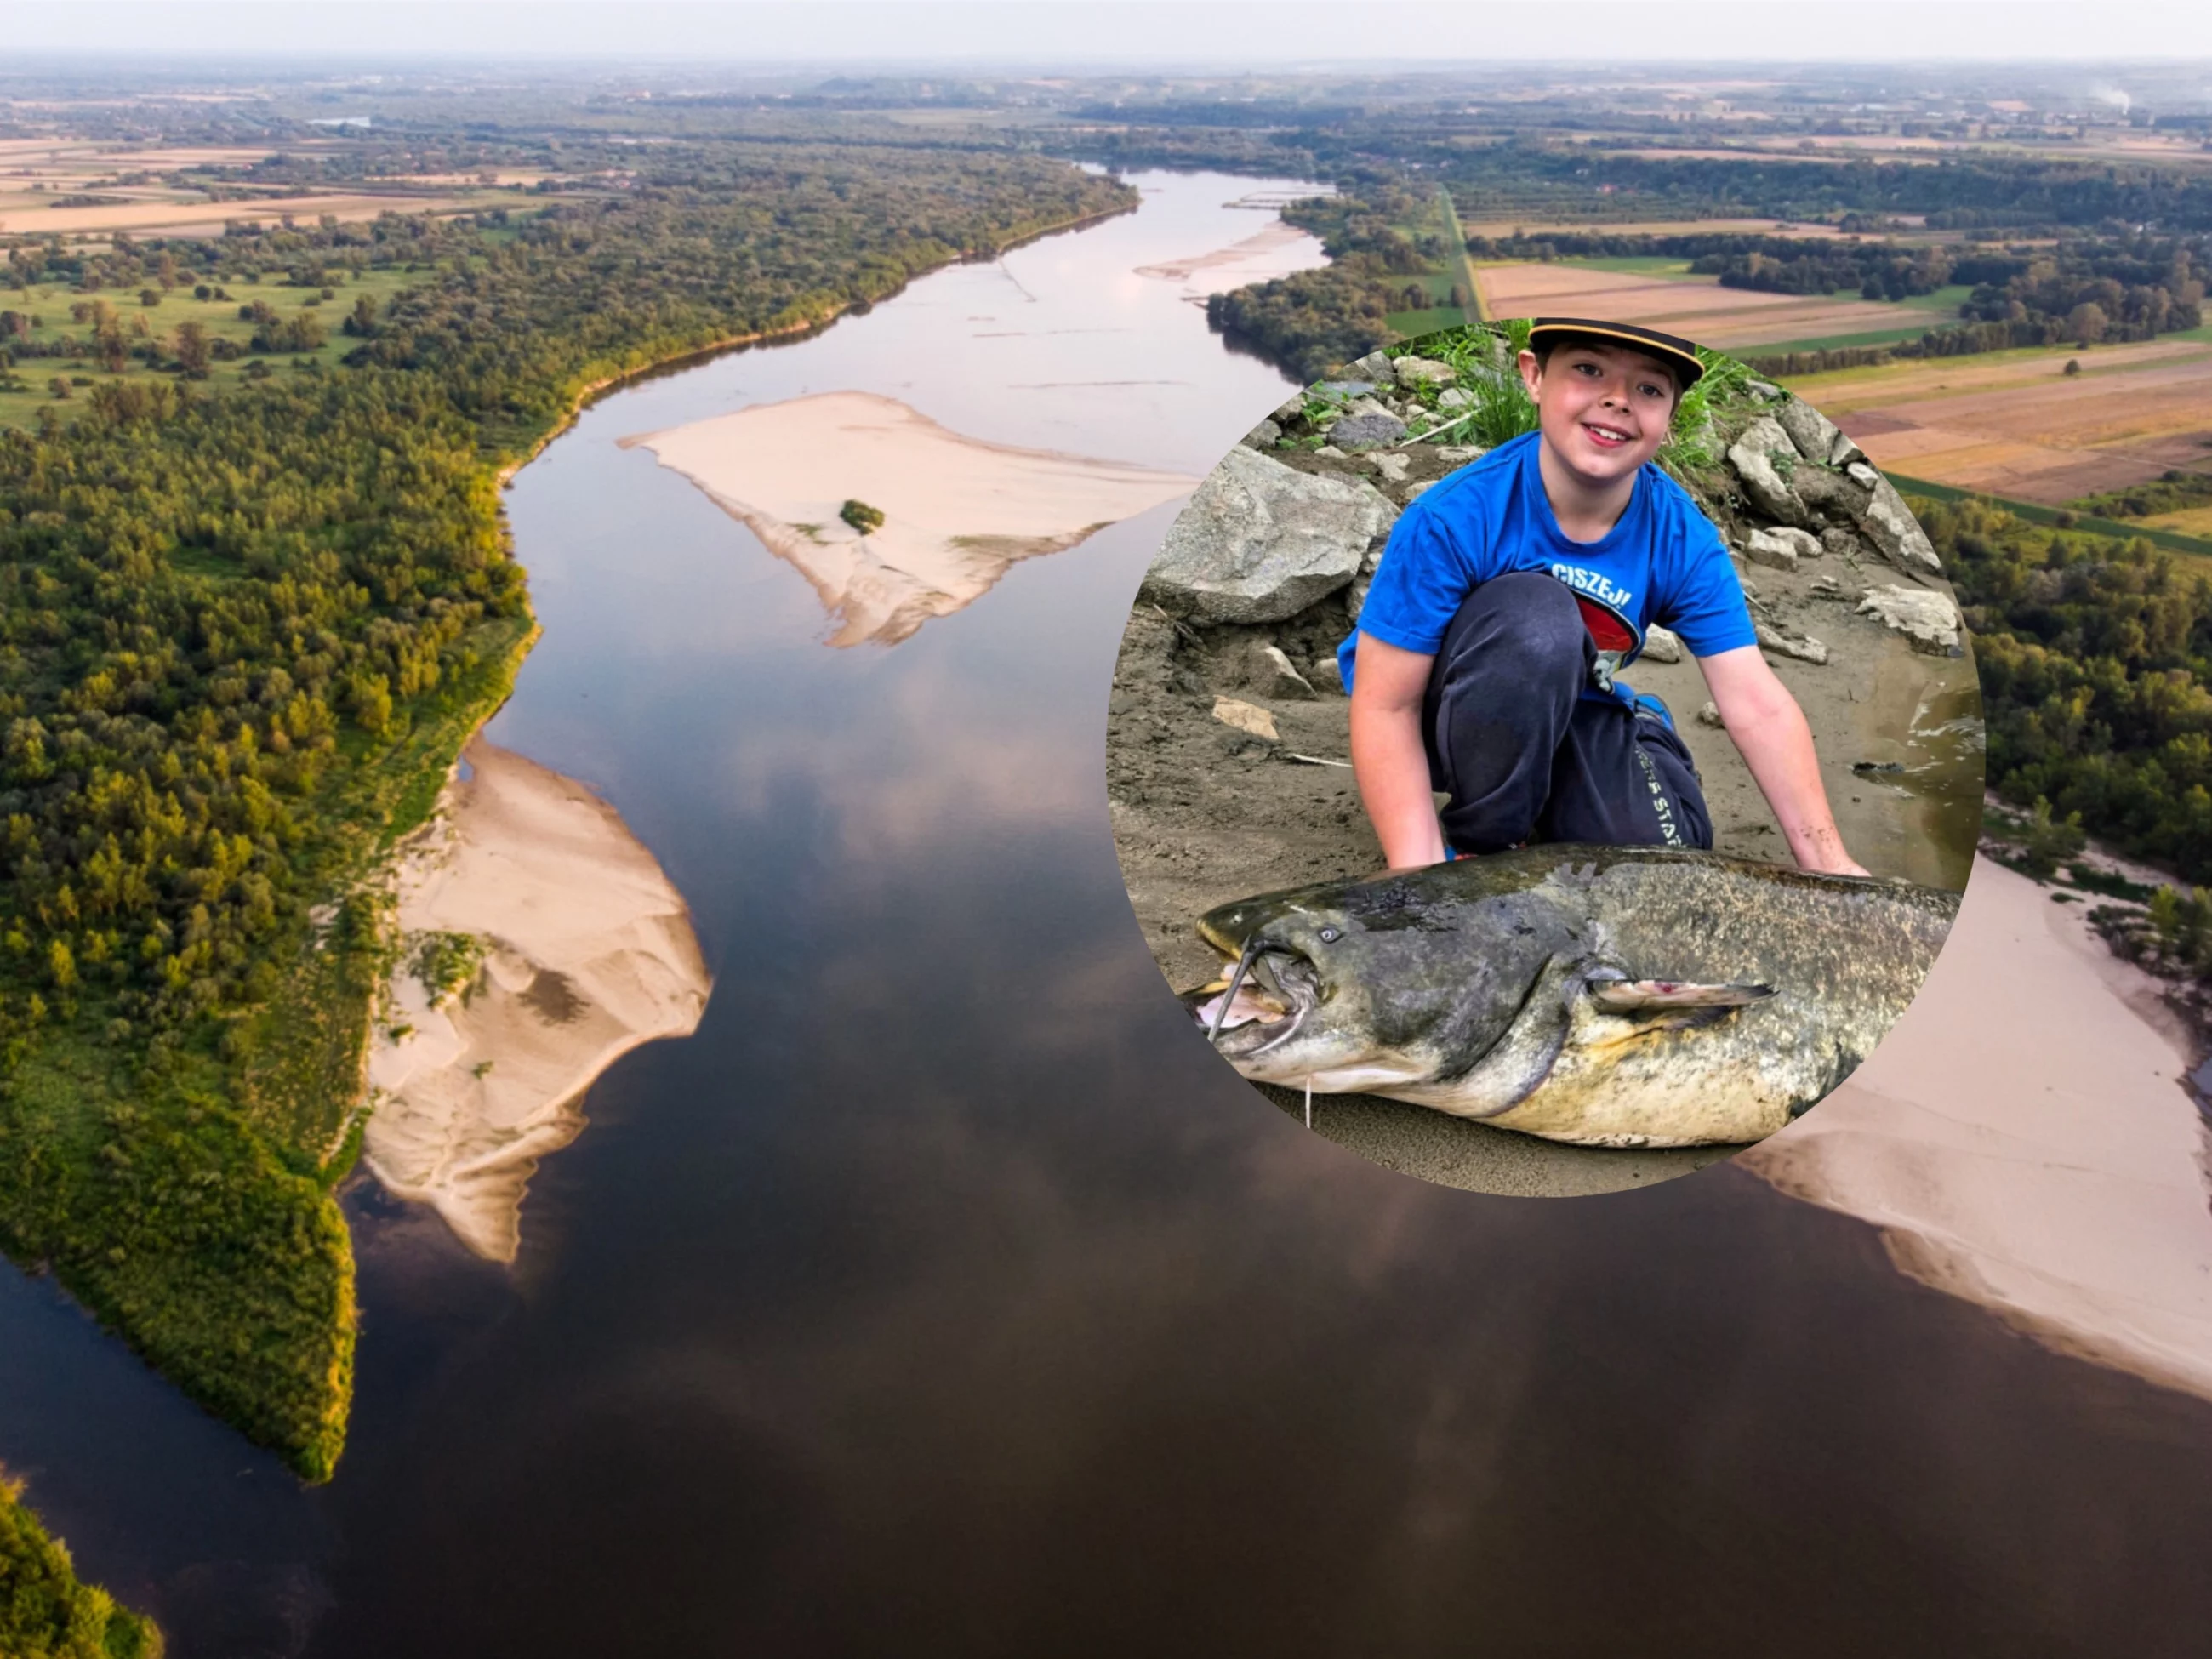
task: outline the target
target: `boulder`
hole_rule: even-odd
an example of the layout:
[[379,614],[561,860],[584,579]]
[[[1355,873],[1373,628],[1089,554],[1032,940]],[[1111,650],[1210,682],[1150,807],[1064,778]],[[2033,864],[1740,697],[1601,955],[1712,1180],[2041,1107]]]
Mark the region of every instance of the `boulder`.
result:
[[1666,628],[1655,624],[1647,629],[1641,655],[1643,659],[1663,664],[1680,663],[1685,655],[1685,647],[1680,637]]
[[1955,656],[1962,654],[1962,620],[1954,602],[1946,594],[1929,589],[1891,586],[1868,591],[1857,608],[1857,614],[1872,616],[1884,625],[1905,635],[1916,649],[1932,654]]
[[1438,394],[1436,406],[1441,410],[1455,410],[1472,406],[1476,401],[1473,395],[1458,386],[1449,386]]
[[1800,528],[1809,527],[1809,514],[1776,463],[1780,457],[1793,473],[1800,460],[1786,431],[1771,416],[1763,416],[1752,422],[1727,451],[1727,460],[1741,483],[1746,498],[1766,518]]
[[1765,649],[1818,665],[1825,665],[1829,659],[1829,650],[1822,642],[1809,638],[1792,637],[1764,623],[1754,623],[1759,646]]
[[1282,437],[1282,428],[1274,419],[1269,418],[1262,421],[1248,433],[1241,441],[1249,447],[1263,448],[1272,447]]
[[1393,367],[1396,384],[1402,388],[1413,390],[1425,386],[1444,387],[1453,386],[1456,380],[1456,371],[1447,364],[1414,356],[1405,356],[1395,359]]
[[1784,429],[1801,458],[1817,465],[1829,463],[1836,440],[1843,436],[1832,421],[1802,398],[1792,397],[1776,405],[1774,418]]
[[1911,572],[1940,572],[1941,562],[1926,534],[1914,519],[1902,497],[1887,478],[1877,477],[1868,507],[1857,517],[1860,529],[1891,562]]
[[1236,729],[1272,742],[1280,741],[1272,713],[1249,702],[1224,696],[1217,698],[1212,709],[1213,718]]
[[1377,569],[1385,543],[1383,538],[1378,538],[1361,562],[1358,571],[1346,589],[1346,605],[1349,618],[1356,624],[1365,599]]
[[1394,378],[1392,360],[1382,351],[1377,349],[1357,360],[1348,366],[1354,376],[1378,384],[1389,383]]
[[1346,414],[1328,429],[1329,442],[1341,449],[1393,445],[1406,436],[1407,422],[1384,410],[1376,412]]
[[1366,482],[1300,472],[1263,453],[1241,447],[1233,449],[1202,483],[1173,526],[1139,590],[1139,600],[1157,605],[1169,615],[1202,623],[1263,623],[1284,620],[1352,581],[1397,517],[1397,508]]
[[1871,495],[1871,488],[1850,476],[1821,466],[1808,465],[1796,468],[1790,482],[1792,490],[1815,520],[1847,520],[1854,524],[1864,512]]
[[1279,647],[1255,643],[1245,654],[1243,684],[1261,697],[1272,701],[1312,700],[1316,689],[1297,669]]

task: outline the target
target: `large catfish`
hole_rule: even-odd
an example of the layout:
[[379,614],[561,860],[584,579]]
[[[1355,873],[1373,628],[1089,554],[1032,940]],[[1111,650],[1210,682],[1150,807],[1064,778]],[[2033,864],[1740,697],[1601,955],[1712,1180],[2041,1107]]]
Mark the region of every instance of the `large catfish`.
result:
[[1824,1097],[1858,1066],[1915,996],[1956,915],[1957,895],[1899,882],[1814,874],[1705,853],[1553,844],[1357,881],[1315,885],[1224,904],[1200,919],[1199,933],[1236,965],[1221,982],[1186,994],[1185,1004],[1243,1077],[1299,1090],[1378,1094],[1558,1140],[1605,1146],[1666,1146],[1758,1140]]

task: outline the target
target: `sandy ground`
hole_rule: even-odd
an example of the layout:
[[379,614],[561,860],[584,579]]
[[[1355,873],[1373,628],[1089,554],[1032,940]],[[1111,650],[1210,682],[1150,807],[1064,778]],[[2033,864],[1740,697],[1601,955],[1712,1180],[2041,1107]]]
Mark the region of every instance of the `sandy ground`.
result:
[[[1108,714],[1108,792],[1118,854],[1133,909],[1163,974],[1178,992],[1214,976],[1218,957],[1191,932],[1194,919],[1222,902],[1304,883],[1375,874],[1382,861],[1348,770],[1348,700],[1331,691],[1310,699],[1267,698],[1249,684],[1252,647],[1273,643],[1307,673],[1351,629],[1340,601],[1334,599],[1273,628],[1188,628],[1140,604],[1133,613],[1121,644]],[[1982,766],[1972,733],[1979,702],[1970,659],[1923,656],[1852,607],[1863,587],[1903,580],[1886,566],[1821,556],[1790,575],[1755,567],[1747,581],[1775,616],[1831,647],[1824,666],[1771,653],[1776,671],[1807,713],[1845,844],[1872,872],[1956,889],[1964,885],[1979,817]],[[1568,1147],[1397,1103],[1346,1095],[1316,1101],[1315,1129],[1383,1165],[1474,1191],[1562,1194],[1610,1191],[1687,1173],[1730,1150],[1635,1152]],[[1693,661],[1637,664],[1625,678],[1668,702],[1702,775],[1720,852],[1769,861],[1787,861],[1779,829],[1726,733],[1693,718],[1708,696]],[[1212,717],[1220,696],[1267,708],[1279,734],[1274,744],[1246,735]],[[1306,470],[1362,475],[1360,463],[1305,457]],[[1814,585],[1826,575],[1847,598],[1827,596]],[[1304,1102],[1263,1091],[1302,1115]],[[1423,461],[1408,482],[1444,465]]]
[[2160,1000],[2158,981],[2113,957],[2071,904],[2000,865],[1978,862],[1958,923],[1920,998],[1859,1074],[1804,1119],[1742,1155],[1745,1165],[1790,1194],[1876,1223],[1899,1269],[1935,1287],[1978,1303],[2048,1345],[2212,1396],[2212,1210],[2208,1210],[2206,1122],[2179,1081],[2190,1061],[2187,1034]]
[[1278,220],[1271,220],[1263,228],[1232,245],[1202,254],[1137,268],[1136,276],[1180,284],[1184,297],[1201,305],[1208,295],[1278,278],[1313,266],[1316,240],[1307,232]]
[[[1878,465],[1917,477],[2050,504],[2148,480],[2175,466],[2202,467],[2212,433],[2212,347],[2198,342],[2168,340],[2081,350],[2070,348],[1983,365],[1956,362],[1908,362],[1792,383],[1854,437]],[[2081,374],[2063,374],[2068,361],[2079,361]]]
[[1944,319],[1940,313],[1836,296],[1795,296],[1720,287],[1716,278],[1665,278],[1558,264],[1516,264],[1477,268],[1487,315],[1509,318],[1554,314],[1600,317],[1638,323],[1696,340],[1700,344],[1732,351],[1758,345],[1868,332],[1907,325],[1940,326]]
[[[830,644],[896,643],[931,618],[960,611],[993,586],[1014,562],[1070,549],[1098,530],[1188,491],[1192,478],[1132,465],[987,443],[947,429],[896,400],[867,392],[842,392],[804,397],[620,441],[651,450],[662,464],[690,479],[809,580],[830,617]],[[840,506],[853,498],[882,511],[883,526],[866,536],[839,520]]]
[[395,878],[399,925],[407,933],[473,933],[486,945],[484,969],[468,994],[434,1009],[407,959],[395,973],[369,1066],[373,1103],[363,1152],[371,1170],[397,1195],[431,1204],[474,1252],[509,1261],[518,1248],[520,1200],[538,1158],[567,1145],[582,1130],[582,1093],[617,1057],[643,1042],[696,1030],[710,985],[681,895],[611,807],[580,785],[477,738],[463,754],[471,776],[448,782],[434,823],[404,848]]

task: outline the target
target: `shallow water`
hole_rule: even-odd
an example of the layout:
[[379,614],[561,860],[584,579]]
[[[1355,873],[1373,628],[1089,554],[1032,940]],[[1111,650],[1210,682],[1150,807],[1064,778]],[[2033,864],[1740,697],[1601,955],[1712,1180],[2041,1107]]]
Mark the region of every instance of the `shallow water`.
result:
[[593,1089],[585,1135],[538,1174],[511,1272],[471,1260],[429,1215],[352,1188],[364,1315],[354,1433],[337,1480],[310,1493],[176,1396],[42,1283],[0,1272],[0,1450],[88,1571],[165,1620],[175,1655],[1263,1651],[2193,1652],[2212,1613],[2200,1563],[2212,1518],[2212,1407],[2046,1352],[1893,1272],[1868,1228],[1786,1200],[1735,1170],[1582,1203],[1482,1199],[1395,1177],[1304,1133],[1218,1064],[1164,989],[1123,899],[1103,805],[1103,696],[1127,605],[1172,507],[1013,571],[980,601],[890,650],[829,651],[813,592],[701,494],[618,437],[813,390],[876,390],[979,438],[1200,471],[1280,397],[1280,377],[1221,348],[1173,285],[1131,273],[1249,235],[1249,179],[1152,177],[1143,213],[936,277],[811,341],[691,368],[604,400],[519,477],[508,502],[545,633],[492,738],[603,789],[690,899],[717,988],[697,1036],[630,1054]]

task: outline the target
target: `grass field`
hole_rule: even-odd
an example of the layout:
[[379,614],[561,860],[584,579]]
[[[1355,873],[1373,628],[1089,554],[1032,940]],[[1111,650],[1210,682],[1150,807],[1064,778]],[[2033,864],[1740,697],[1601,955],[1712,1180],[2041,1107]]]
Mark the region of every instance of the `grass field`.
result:
[[[119,374],[110,374],[89,351],[94,328],[88,307],[101,301],[114,308],[127,349],[153,338],[173,343],[179,324],[194,320],[240,354],[229,361],[213,361],[195,389],[214,392],[267,374],[301,372],[312,365],[331,367],[358,342],[343,333],[341,324],[364,295],[380,305],[419,277],[385,269],[355,275],[335,270],[329,300],[320,287],[295,288],[282,271],[266,271],[259,283],[228,282],[219,291],[228,298],[198,300],[191,285],[169,289],[147,306],[137,291],[88,295],[58,285],[0,292],[0,307],[29,317],[28,343],[73,337],[88,347],[85,354],[61,358],[27,356],[0,376],[0,426],[30,427],[42,406],[67,417],[76,414],[95,386],[115,380],[174,382],[179,378],[131,356]],[[258,301],[282,318],[311,314],[324,325],[325,343],[306,352],[253,352],[250,346],[257,325],[240,317],[240,309]],[[52,383],[57,378],[68,382],[69,397],[57,397]]]

